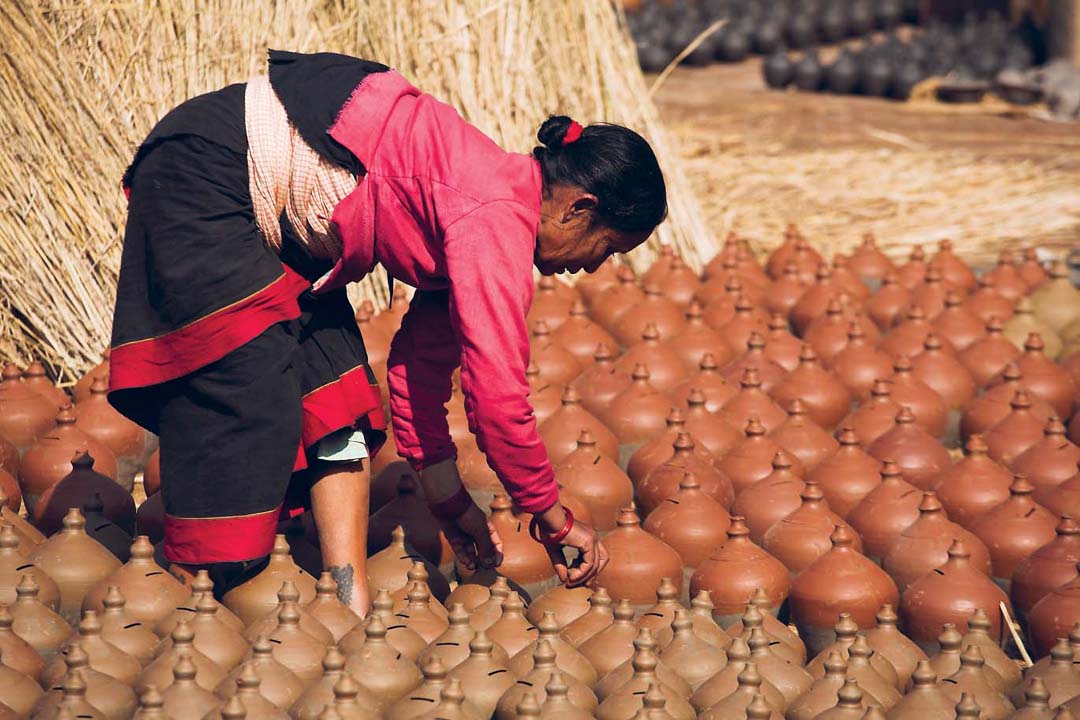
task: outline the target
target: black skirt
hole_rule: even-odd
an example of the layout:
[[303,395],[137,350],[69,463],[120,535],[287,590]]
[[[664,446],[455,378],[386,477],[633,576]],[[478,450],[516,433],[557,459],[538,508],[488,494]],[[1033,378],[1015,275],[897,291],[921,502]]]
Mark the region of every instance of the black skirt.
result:
[[[165,557],[174,562],[197,565],[248,560],[269,554],[280,517],[300,511],[307,500],[308,481],[319,469],[311,451],[321,438],[346,426],[365,430],[372,456],[382,441],[386,424],[380,395],[345,290],[313,295],[310,284],[330,268],[328,262],[310,257],[284,220],[281,253],[269,248],[256,225],[248,189],[243,84],[188,100],[165,117],[144,142],[124,178],[129,207],[115,309],[110,364],[110,401],[126,416],[160,436],[162,489],[166,516]],[[339,74],[334,84],[353,82],[356,74]],[[329,56],[339,67],[341,56]]]

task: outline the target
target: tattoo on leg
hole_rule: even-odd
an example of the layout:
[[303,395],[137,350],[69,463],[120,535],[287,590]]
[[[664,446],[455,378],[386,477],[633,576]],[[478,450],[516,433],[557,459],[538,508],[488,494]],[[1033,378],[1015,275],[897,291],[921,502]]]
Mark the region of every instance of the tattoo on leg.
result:
[[354,570],[352,564],[347,564],[344,566],[336,566],[332,565],[327,568],[337,586],[337,597],[344,604],[349,605],[353,599],[354,583]]

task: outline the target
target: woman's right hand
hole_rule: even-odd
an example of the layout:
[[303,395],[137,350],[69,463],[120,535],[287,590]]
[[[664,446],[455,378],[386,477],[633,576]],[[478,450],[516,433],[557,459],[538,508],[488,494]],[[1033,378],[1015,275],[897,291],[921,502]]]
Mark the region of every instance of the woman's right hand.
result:
[[[568,533],[557,545],[545,546],[553,566],[561,582],[569,587],[584,586],[593,581],[605,567],[609,559],[608,553],[593,527],[575,519]],[[550,536],[559,533],[565,525],[567,517],[564,508],[557,503],[552,508],[535,516],[543,536]],[[563,553],[566,547],[578,550],[578,558],[572,563],[568,563]]]
[[[502,563],[503,547],[500,535],[473,499],[469,498],[461,511],[450,517],[443,517],[438,513],[433,513],[443,533],[454,552],[458,563],[467,571],[472,572],[482,569],[494,569]],[[454,460],[450,459],[422,469],[420,473],[420,480],[427,502],[432,505],[444,502],[459,492],[463,486]]]

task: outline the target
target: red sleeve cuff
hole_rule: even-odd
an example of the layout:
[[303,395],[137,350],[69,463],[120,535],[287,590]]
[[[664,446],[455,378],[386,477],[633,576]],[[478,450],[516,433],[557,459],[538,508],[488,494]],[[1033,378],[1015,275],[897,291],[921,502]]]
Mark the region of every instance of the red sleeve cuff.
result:
[[531,514],[540,514],[550,509],[559,502],[558,486],[552,474],[550,481],[544,487],[536,489],[531,488],[526,491],[511,492],[511,496],[514,503],[521,511]]

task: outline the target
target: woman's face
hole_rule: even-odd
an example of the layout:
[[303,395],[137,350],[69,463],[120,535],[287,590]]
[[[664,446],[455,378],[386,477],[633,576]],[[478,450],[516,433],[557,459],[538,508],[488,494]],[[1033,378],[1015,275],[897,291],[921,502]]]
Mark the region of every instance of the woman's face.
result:
[[575,273],[579,271],[594,272],[612,254],[630,252],[647,239],[652,232],[643,231],[630,233],[614,230],[595,221],[596,197],[577,188],[558,186],[542,202],[540,227],[534,253],[534,264],[543,275],[551,275],[564,272]]

